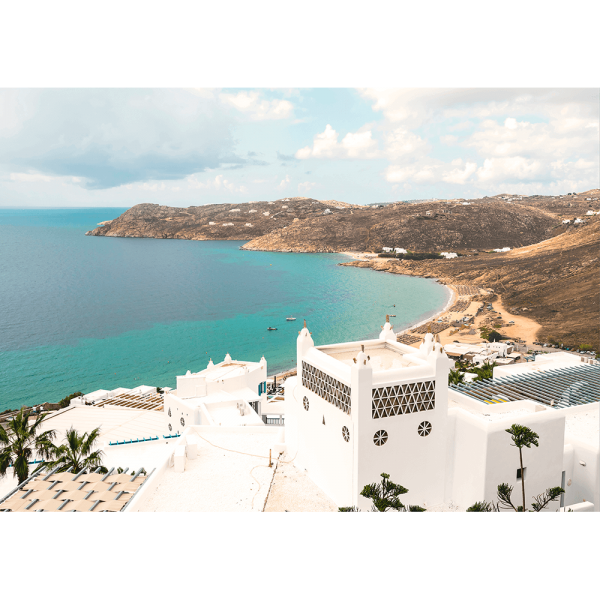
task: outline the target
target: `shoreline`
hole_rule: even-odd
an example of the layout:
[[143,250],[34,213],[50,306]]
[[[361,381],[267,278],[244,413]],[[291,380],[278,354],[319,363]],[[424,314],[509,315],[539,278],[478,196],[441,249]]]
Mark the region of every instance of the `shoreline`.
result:
[[[537,340],[537,334],[543,326],[530,317],[522,315],[509,313],[505,308],[502,302],[502,294],[495,292],[496,300],[492,301],[498,314],[508,314],[513,324],[504,326],[498,331],[507,339],[521,339],[530,344]],[[400,331],[396,332],[396,335],[410,334],[410,330],[441,317],[446,317],[450,320],[450,308],[459,296],[454,284],[441,283],[437,277],[433,279],[450,290],[450,297],[443,309],[427,318],[409,326]],[[471,298],[471,303],[461,314],[473,313],[474,321],[471,328],[476,330],[476,334],[468,336],[468,338],[460,341],[464,343],[478,343],[482,341],[481,337],[477,336],[478,329],[483,325],[484,315],[475,318],[476,309]],[[352,257],[356,262],[373,262],[372,254],[366,253],[353,253],[345,252],[344,254]],[[439,333],[442,344],[450,343],[452,338],[464,335],[460,333],[450,335],[451,327]],[[415,277],[423,277],[406,273],[396,273],[392,271],[386,271],[394,274]],[[387,259],[380,259],[380,262],[388,262]],[[379,270],[372,267],[368,266],[372,270]],[[357,266],[347,264],[345,266]]]
[[436,313],[427,318],[409,326],[401,331],[395,332],[397,336],[398,335],[402,335],[410,332],[411,329],[418,327],[447,313],[449,308],[453,305],[455,297],[458,297],[456,292],[453,286],[446,284],[440,283],[437,279],[436,281],[445,287],[450,291],[450,296],[448,301],[442,309]]

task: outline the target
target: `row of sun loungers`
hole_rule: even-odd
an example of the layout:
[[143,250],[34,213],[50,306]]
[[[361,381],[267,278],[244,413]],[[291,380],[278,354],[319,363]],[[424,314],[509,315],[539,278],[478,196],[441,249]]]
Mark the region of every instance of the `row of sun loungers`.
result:
[[440,333],[446,329],[450,326],[449,324],[444,322],[440,323],[435,322],[429,322],[418,327],[412,330],[411,329],[411,333],[426,333],[429,331],[434,334]]
[[449,312],[464,312],[469,306],[471,302],[470,300],[460,299],[449,309]]
[[457,285],[456,288],[458,296],[470,296],[479,294],[480,290],[479,287],[475,286],[461,285]]
[[421,342],[422,338],[421,337],[407,334],[400,334],[402,335],[397,335],[397,341],[404,344],[409,345],[411,345],[418,342]]

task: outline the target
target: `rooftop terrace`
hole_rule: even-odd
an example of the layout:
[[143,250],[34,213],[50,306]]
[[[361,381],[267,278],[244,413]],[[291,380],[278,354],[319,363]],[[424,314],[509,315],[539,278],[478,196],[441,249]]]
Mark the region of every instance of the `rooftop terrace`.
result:
[[[376,345],[371,345],[365,344],[365,348],[364,352],[370,357],[370,365],[374,372],[392,370],[415,365],[421,364],[414,360],[410,353],[406,353],[400,348],[395,347],[385,342],[381,342]],[[347,365],[352,365],[356,357],[361,350],[361,344],[357,343],[355,344],[342,344],[338,346],[321,346],[316,349]]]

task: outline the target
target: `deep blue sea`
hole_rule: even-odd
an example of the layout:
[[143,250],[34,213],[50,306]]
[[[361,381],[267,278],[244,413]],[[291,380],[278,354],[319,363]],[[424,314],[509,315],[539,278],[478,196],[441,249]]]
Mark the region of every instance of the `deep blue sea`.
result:
[[[398,316],[391,319],[397,331],[440,310],[448,299],[448,290],[435,281],[337,266],[350,258],[335,254],[290,254],[239,251],[240,242],[225,242],[90,237],[83,235],[102,221],[114,218],[127,209],[100,208],[96,209],[0,209],[0,409],[57,401],[75,391],[88,392],[143,384],[176,387],[175,375],[204,368],[211,357],[217,363],[229,352],[234,359],[259,360],[264,353],[270,375],[294,366],[296,337],[305,317],[317,345],[377,336],[388,312]],[[296,316],[297,322],[286,322],[286,316]],[[277,331],[266,331],[269,326],[277,327]]]

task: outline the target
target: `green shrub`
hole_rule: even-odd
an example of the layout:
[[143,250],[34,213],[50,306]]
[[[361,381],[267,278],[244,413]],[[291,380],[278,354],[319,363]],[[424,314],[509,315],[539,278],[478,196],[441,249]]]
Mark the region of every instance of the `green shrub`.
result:
[[65,408],[69,406],[70,405],[70,401],[75,398],[83,395],[82,392],[75,392],[71,394],[62,399],[59,403],[59,404],[61,408]]

